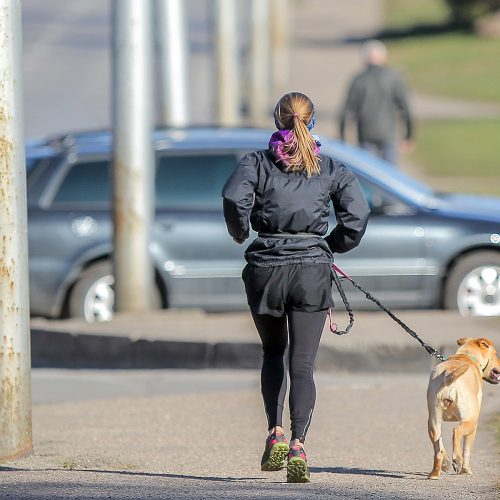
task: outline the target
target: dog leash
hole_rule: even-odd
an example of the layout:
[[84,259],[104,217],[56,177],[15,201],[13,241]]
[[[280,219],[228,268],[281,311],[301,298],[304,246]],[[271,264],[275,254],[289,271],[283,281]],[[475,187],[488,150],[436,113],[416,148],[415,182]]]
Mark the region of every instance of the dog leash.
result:
[[442,361],[446,361],[446,359],[439,351],[425,343],[413,330],[397,317],[376,298],[358,284],[336,265],[333,263],[331,268],[334,281],[347,311],[349,315],[349,323],[345,330],[338,330],[336,323],[333,322],[333,315],[331,309],[328,311],[330,327],[331,332],[340,335],[347,334],[353,326],[354,320],[354,314],[345,294],[338,273],[344,278],[351,282],[352,285],[361,291],[365,295],[367,299],[375,303],[379,308],[385,312],[409,334],[414,338],[425,348],[429,355],[433,356]]

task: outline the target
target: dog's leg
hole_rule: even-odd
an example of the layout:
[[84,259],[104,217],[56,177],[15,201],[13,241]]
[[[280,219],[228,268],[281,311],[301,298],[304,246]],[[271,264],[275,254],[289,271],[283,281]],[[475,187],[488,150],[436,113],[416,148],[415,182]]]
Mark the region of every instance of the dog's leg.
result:
[[429,416],[428,423],[428,428],[429,436],[434,448],[434,464],[433,469],[427,479],[438,479],[440,475],[441,470],[446,471],[449,469],[450,462],[446,451],[443,444],[441,432],[442,422],[441,418],[437,415]]
[[463,461],[463,466],[461,472],[463,474],[473,474],[470,465],[470,456],[476,435],[477,427],[477,420],[475,423],[474,430],[469,434],[464,437]]
[[453,433],[453,456],[452,454],[453,462],[453,467],[456,473],[461,473],[464,464],[462,452],[462,438],[471,434],[475,431],[476,425],[476,421],[472,420],[463,420],[458,426],[454,428]]

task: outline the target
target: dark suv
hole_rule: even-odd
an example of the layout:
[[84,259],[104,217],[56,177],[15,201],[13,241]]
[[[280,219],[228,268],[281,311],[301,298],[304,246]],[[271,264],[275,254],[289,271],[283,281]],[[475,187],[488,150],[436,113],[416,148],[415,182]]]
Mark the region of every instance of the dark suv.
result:
[[[391,307],[458,307],[463,314],[500,315],[500,200],[454,195],[439,195],[385,163],[357,149],[335,141],[324,141],[322,151],[344,161],[359,177],[372,210],[368,230],[359,248],[337,258],[337,264]],[[90,321],[111,319],[114,301],[111,267],[112,237],[110,166],[112,139],[110,132],[78,133],[27,146],[31,313],[50,317],[81,316]],[[183,130],[164,130],[155,132],[156,160],[156,218],[153,226],[150,250],[156,270],[158,297],[164,307],[200,307],[206,310],[244,309],[246,303],[241,278],[244,248],[234,243],[227,233],[222,215],[220,194],[222,186],[245,152],[265,147],[272,131],[248,129],[194,128]],[[370,305],[350,289],[347,293],[354,305]]]

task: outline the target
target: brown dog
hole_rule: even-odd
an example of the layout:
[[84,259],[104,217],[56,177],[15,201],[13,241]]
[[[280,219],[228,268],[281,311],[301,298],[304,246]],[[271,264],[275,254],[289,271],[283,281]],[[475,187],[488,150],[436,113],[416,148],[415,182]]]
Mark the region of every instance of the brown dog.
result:
[[[428,426],[429,435],[434,447],[434,466],[428,478],[438,480],[441,470],[447,471],[451,463],[443,444],[441,432],[442,421],[460,421],[459,425],[453,429],[453,448],[452,463],[454,470],[458,473],[471,474],[470,461],[470,455],[476,433],[482,399],[482,379],[497,385],[500,381],[500,363],[495,349],[492,342],[486,338],[471,338],[467,337],[456,340],[459,347],[455,355],[450,356],[448,360],[437,365],[431,374],[427,394],[427,400],[429,413]],[[462,452],[462,438],[464,438],[463,455]]]

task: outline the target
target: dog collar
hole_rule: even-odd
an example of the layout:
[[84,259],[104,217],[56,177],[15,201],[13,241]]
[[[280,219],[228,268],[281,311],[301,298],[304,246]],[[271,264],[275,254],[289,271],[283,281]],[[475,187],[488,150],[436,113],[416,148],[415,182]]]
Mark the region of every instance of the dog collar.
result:
[[473,355],[466,353],[464,353],[464,355],[470,358],[473,362],[477,363],[482,372],[483,373],[484,373],[489,363],[489,360],[484,367],[485,368],[481,368],[481,365],[478,359]]

